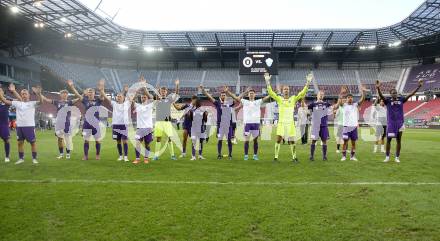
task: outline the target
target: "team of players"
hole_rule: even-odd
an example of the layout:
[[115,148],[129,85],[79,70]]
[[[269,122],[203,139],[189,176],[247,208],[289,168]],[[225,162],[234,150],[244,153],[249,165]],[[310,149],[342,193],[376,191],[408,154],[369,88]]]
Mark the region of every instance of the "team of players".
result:
[[[100,117],[107,114],[101,106],[107,102],[113,109],[112,137],[116,142],[120,161],[128,161],[128,127],[132,110],[136,113],[137,127],[135,136],[136,142],[136,158],[133,163],[140,163],[141,151],[144,157],[143,162],[149,164],[150,146],[154,135],[156,139],[154,160],[158,160],[162,150],[161,142],[163,137],[170,151],[171,159],[175,160],[173,140],[178,135],[171,123],[171,105],[180,110],[184,110],[183,137],[184,142],[182,156],[186,156],[186,142],[189,136],[192,143],[192,160],[203,159],[203,143],[208,137],[206,125],[209,110],[202,107],[198,96],[193,96],[190,104],[178,105],[179,81],[176,81],[175,93],[169,94],[167,88],[161,87],[155,97],[149,93],[146,82],[142,77],[140,90],[130,91],[127,86],[123,92],[117,94],[116,101],[112,101],[104,92],[104,81],[99,81],[97,88],[100,97],[95,96],[95,90],[89,87],[82,95],[77,91],[72,81],[66,82],[76,98],[68,101],[68,93],[65,89],[60,92],[60,100],[51,100],[42,95],[41,88],[32,88],[33,92],[39,97],[37,101],[30,101],[30,93],[25,88],[18,94],[15,90],[15,86],[11,84],[9,90],[17,100],[12,101],[5,97],[0,87],[0,135],[4,142],[5,161],[9,162],[10,153],[8,115],[9,106],[16,107],[17,117],[17,134],[19,158],[16,164],[24,163],[24,141],[31,143],[33,164],[38,164],[35,131],[35,108],[42,103],[50,103],[57,107],[58,112],[55,130],[58,140],[59,154],[58,158],[64,158],[64,142],[66,146],[66,158],[69,159],[72,146],[72,114],[76,108],[68,108],[81,101],[87,113],[82,127],[84,139],[84,160],[89,160],[89,139],[95,139],[96,159],[100,159],[102,133],[99,124]],[[274,161],[277,162],[282,141],[287,139],[294,164],[298,162],[295,144],[296,129],[293,115],[296,102],[304,98],[313,78],[312,74],[307,76],[304,88],[296,95],[290,96],[289,86],[282,86],[281,95],[276,94],[271,87],[271,75],[265,74],[268,96],[257,100],[255,91],[249,88],[238,97],[225,88],[217,101],[200,85],[200,90],[214,104],[217,115],[217,149],[218,159],[222,158],[222,140],[227,139],[228,149],[228,158],[232,158],[232,140],[234,136],[233,118],[234,100],[243,106],[244,139],[244,159],[248,160],[249,145],[252,136],[254,150],[253,159],[258,161],[258,139],[260,135],[261,105],[271,98],[276,101],[279,109],[279,117],[277,126]],[[361,89],[361,98],[358,103],[353,101],[353,95],[343,90],[336,104],[332,105],[324,100],[324,92],[320,91],[315,101],[308,105],[311,115],[311,136],[310,161],[314,160],[317,139],[321,139],[323,160],[327,160],[327,140],[329,139],[328,116],[334,113],[338,147],[342,144],[342,161],[346,160],[349,140],[351,143],[350,160],[356,161],[356,142],[358,138],[359,108],[363,102],[365,89]],[[424,81],[419,81],[419,87],[406,97],[399,97],[396,90],[391,91],[391,98],[383,97],[378,80],[376,87],[379,97],[378,104],[374,106],[372,114],[375,121],[377,139],[374,151],[381,145],[383,151],[383,141],[386,132],[387,141],[385,162],[390,161],[390,145],[393,138],[397,140],[395,161],[399,162],[402,134],[404,127],[403,104],[420,89]],[[153,125],[153,109],[156,109],[156,123]],[[242,99],[247,94],[248,100]],[[231,96],[232,100],[228,99],[227,95]]]

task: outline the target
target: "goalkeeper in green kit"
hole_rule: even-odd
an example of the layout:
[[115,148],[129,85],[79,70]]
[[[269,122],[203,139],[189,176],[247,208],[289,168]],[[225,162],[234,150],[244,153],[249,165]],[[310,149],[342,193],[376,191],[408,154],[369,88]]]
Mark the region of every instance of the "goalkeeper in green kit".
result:
[[282,95],[278,95],[272,90],[270,82],[271,77],[267,72],[264,76],[266,82],[268,94],[272,98],[277,102],[279,110],[279,119],[276,131],[277,139],[275,145],[275,153],[274,162],[277,162],[281,145],[283,138],[287,140],[291,151],[293,163],[297,163],[298,159],[296,155],[296,149],[294,140],[296,133],[294,119],[294,111],[296,102],[304,98],[308,90],[308,86],[312,80],[313,76],[312,73],[306,76],[307,81],[303,89],[297,94],[299,95],[289,96],[290,94],[289,86],[286,85],[282,86]]

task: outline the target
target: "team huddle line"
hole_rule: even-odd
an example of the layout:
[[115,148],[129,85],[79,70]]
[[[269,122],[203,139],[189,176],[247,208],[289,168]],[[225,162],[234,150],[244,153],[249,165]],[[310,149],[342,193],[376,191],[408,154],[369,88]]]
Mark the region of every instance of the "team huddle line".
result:
[[[356,143],[358,139],[359,109],[365,98],[365,88],[361,88],[361,99],[354,103],[353,95],[343,88],[335,105],[324,100],[324,92],[319,90],[316,100],[306,106],[304,100],[313,77],[312,73],[306,76],[306,82],[303,89],[295,95],[290,95],[289,86],[282,86],[280,94],[275,93],[271,86],[271,75],[264,74],[268,95],[256,100],[256,92],[251,87],[237,96],[225,86],[217,100],[201,85],[199,90],[214,104],[214,109],[203,106],[199,97],[195,94],[187,105],[176,103],[179,98],[179,80],[175,81],[175,93],[168,94],[166,86],[150,93],[149,89],[153,89],[143,77],[130,88],[126,86],[112,101],[105,92],[105,81],[99,80],[96,90],[90,87],[80,94],[71,80],[67,80],[67,85],[76,98],[69,100],[67,90],[61,90],[59,100],[49,99],[43,95],[41,87],[31,87],[39,99],[31,102],[29,90],[23,89],[19,94],[12,83],[8,88],[16,100],[7,99],[0,87],[0,135],[5,145],[5,162],[10,162],[10,152],[8,114],[9,106],[16,107],[16,131],[18,143],[18,160],[16,164],[24,163],[24,141],[30,142],[32,151],[32,162],[38,165],[35,129],[35,109],[39,104],[50,103],[57,107],[58,112],[56,118],[55,133],[58,139],[59,159],[64,157],[64,149],[66,149],[65,157],[69,160],[72,149],[72,138],[78,130],[81,113],[74,105],[81,102],[86,111],[82,126],[84,161],[89,159],[90,140],[95,140],[96,160],[100,160],[101,140],[105,135],[100,126],[100,118],[108,117],[108,110],[102,106],[107,105],[112,106],[112,137],[116,142],[119,156],[118,160],[128,162],[128,141],[134,141],[136,158],[132,163],[150,163],[150,154],[154,161],[158,159],[168,147],[172,160],[176,159],[174,144],[182,151],[181,157],[186,157],[187,140],[191,140],[191,160],[203,159],[203,146],[209,139],[211,132],[207,123],[209,113],[216,114],[217,158],[222,159],[223,140],[227,140],[228,158],[232,160],[232,148],[235,135],[235,127],[232,113],[241,107],[243,112],[244,160],[249,160],[249,142],[253,142],[253,160],[259,160],[258,150],[261,133],[261,108],[264,102],[275,101],[279,111],[276,127],[276,142],[274,148],[274,162],[278,162],[281,142],[287,141],[293,163],[299,162],[296,152],[296,129],[294,115],[297,102],[302,100],[301,106],[311,112],[311,132],[310,161],[315,159],[316,142],[320,139],[322,143],[322,159],[327,161],[327,140],[329,139],[328,116],[334,114],[338,152],[342,144],[342,161],[346,161],[349,141],[351,143],[350,160],[357,161],[356,152]],[[391,97],[385,97],[380,90],[380,82],[376,81],[378,99],[371,112],[376,131],[375,153],[379,144],[386,155],[384,162],[390,161],[391,140],[397,138],[395,161],[399,162],[402,135],[404,128],[403,104],[418,91],[424,82],[419,80],[419,87],[406,97],[398,96],[396,89],[391,91]],[[176,131],[171,122],[171,106],[184,111],[182,145]],[[132,113],[136,113],[136,128],[134,138],[129,138],[129,134]],[[155,151],[151,152],[150,145],[155,137]],[[387,136],[386,151],[384,147],[384,138]],[[162,147],[162,138],[165,143]]]

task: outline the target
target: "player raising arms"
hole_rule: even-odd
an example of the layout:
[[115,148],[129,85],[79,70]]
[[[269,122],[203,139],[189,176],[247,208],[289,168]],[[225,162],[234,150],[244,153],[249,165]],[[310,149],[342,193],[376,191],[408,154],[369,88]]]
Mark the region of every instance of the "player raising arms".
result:
[[200,99],[196,97],[194,100],[194,104],[192,109],[188,113],[191,124],[191,128],[189,133],[191,137],[192,145],[192,156],[191,160],[196,160],[196,155],[198,151],[198,159],[206,159],[202,156],[203,148],[203,139],[206,137],[204,136],[206,129],[206,125],[208,113],[201,108],[201,103]]
[[380,151],[384,153],[385,153],[384,142],[384,140],[386,135],[387,125],[387,110],[385,106],[385,104],[383,100],[379,98],[380,99],[377,99],[373,105],[371,113],[371,121],[375,128],[376,141],[374,146],[373,153],[376,153],[378,150],[379,144],[381,149]]
[[344,143],[343,136],[343,117],[342,108],[339,108],[340,105],[345,104],[345,103],[347,99],[348,92],[348,88],[346,86],[342,86],[340,91],[339,96],[336,102],[336,106],[333,110],[334,120],[335,129],[336,145],[336,153],[340,153],[341,145],[342,147]]
[[72,100],[68,100],[68,90],[60,90],[60,100],[54,100],[46,98],[41,92],[40,96],[42,103],[49,103],[53,105],[57,108],[57,113],[55,129],[55,135],[57,136],[58,142],[59,155],[56,159],[60,159],[64,157],[64,142],[66,146],[66,159],[70,159],[70,155],[72,148],[71,116],[72,114],[70,110],[65,113],[65,115],[60,113],[61,110],[66,107],[71,107],[81,99],[77,98]]
[[106,101],[111,104],[112,108],[112,137],[117,143],[117,148],[119,156],[118,161],[123,161],[128,162],[128,126],[130,122],[131,108],[133,97],[127,96],[129,97],[124,96],[128,93],[128,86],[124,86],[123,92],[118,93],[116,97],[116,101],[111,100],[105,93],[103,88],[100,89],[100,95],[103,96]]
[[[241,103],[243,107],[243,112],[244,134],[245,139],[244,148],[244,160],[248,160],[249,144],[251,135],[252,135],[254,152],[253,159],[255,160],[259,160],[258,155],[258,138],[260,134],[261,105],[270,99],[270,96],[267,96],[261,99],[255,100],[256,94],[254,89],[249,88],[243,93],[238,97],[231,92],[226,87],[225,89],[227,94],[232,97],[236,101]],[[248,95],[249,100],[243,99],[243,95],[249,94]]]
[[382,93],[380,89],[380,82],[378,79],[376,82],[376,88],[379,96],[381,100],[383,100],[387,108],[387,132],[386,155],[384,162],[389,162],[391,144],[392,138],[396,138],[397,143],[396,147],[396,151],[395,162],[399,163],[400,161],[401,141],[404,128],[404,115],[403,106],[405,102],[409,100],[412,96],[416,94],[423,85],[423,80],[420,79],[418,82],[418,87],[411,93],[405,97],[399,97],[396,89],[392,89],[390,93],[392,97],[388,98],[385,98]]
[[190,136],[191,126],[191,121],[189,117],[189,112],[194,108],[196,100],[198,99],[197,96],[192,96],[190,104],[179,104],[173,103],[174,108],[179,111],[184,111],[183,116],[182,114],[183,121],[182,128],[183,126],[182,141],[182,152],[180,157],[185,157],[186,155],[186,151],[188,136]]
[[[0,87],[0,100],[7,105],[10,105],[16,108],[16,118],[17,129],[16,127],[18,145],[19,159],[15,164],[20,164],[24,162],[24,142],[25,140],[31,144],[33,164],[38,164],[37,157],[37,152],[35,130],[35,110],[40,101],[30,101],[30,95],[28,90],[24,89],[20,91],[20,97],[18,101],[13,101],[7,100],[4,96],[3,90]],[[42,89],[33,87],[32,90],[36,93],[38,96],[41,90]],[[15,91],[15,86],[10,85],[9,90],[13,92]]]
[[156,96],[156,120],[154,132],[154,135],[156,138],[155,155],[153,160],[158,160],[160,154],[161,148],[161,141],[162,137],[166,136],[166,142],[169,148],[172,160],[176,160],[173,143],[171,139],[175,132],[171,122],[171,106],[179,97],[179,80],[175,80],[175,93],[168,95],[168,89],[165,87],[161,87],[159,90],[159,96]]
[[346,103],[342,103],[342,95],[339,99],[339,102],[337,108],[341,108],[342,112],[343,124],[343,132],[342,134],[344,142],[343,146],[341,162],[346,160],[346,154],[348,147],[348,141],[351,140],[351,153],[350,160],[358,161],[355,155],[356,149],[356,142],[358,138],[359,113],[359,109],[363,102],[365,98],[365,93],[366,89],[362,86],[361,93],[361,99],[357,102],[353,102],[353,95],[349,93],[346,99]]
[[93,136],[95,141],[96,155],[96,160],[100,160],[100,153],[101,145],[100,140],[101,136],[101,132],[99,124],[99,108],[102,104],[104,100],[103,94],[105,95],[104,91],[105,84],[104,80],[100,80],[98,84],[98,89],[100,93],[99,99],[95,97],[95,89],[91,88],[86,89],[83,96],[77,91],[74,85],[72,80],[68,80],[67,83],[69,87],[76,97],[81,101],[85,108],[86,112],[91,108],[93,112],[93,116],[88,115],[86,114],[83,124],[84,150],[84,155],[83,160],[89,160],[88,152],[89,154],[89,141],[91,136]]
[[[7,102],[3,101],[3,98],[0,98],[0,138],[4,141],[5,159],[6,164],[10,161],[9,156],[10,158],[10,144],[9,140],[10,136],[9,125],[9,107],[10,107],[12,103],[11,101]],[[15,87],[15,85],[11,83],[9,87],[9,89],[14,95],[16,99],[21,101],[21,99],[20,95],[16,92]],[[3,89],[2,89],[0,84],[0,95],[1,95],[7,100],[8,100],[4,95]]]
[[232,100],[227,100],[226,92],[223,90],[220,94],[219,100],[215,100],[205,89],[201,84],[199,87],[203,94],[208,97],[208,98],[214,105],[216,109],[217,115],[217,136],[218,140],[217,147],[218,154],[217,159],[222,159],[222,146],[224,137],[227,137],[228,149],[228,156],[229,160],[232,160],[232,138],[233,134],[232,119],[232,108],[231,108],[234,104]]
[[[156,101],[154,100],[152,95],[150,95],[146,87],[140,90],[141,94],[141,99],[140,103],[134,103],[134,111],[136,112],[137,124],[137,128],[135,136],[136,142],[136,159],[132,163],[136,164],[140,163],[140,155],[141,145],[143,141],[145,147],[144,158],[144,163],[147,164],[149,163],[150,148],[150,144],[153,140],[153,109],[156,105]],[[146,84],[147,82],[142,78],[140,82]]]
[[324,100],[324,91],[319,91],[317,95],[317,100],[308,105],[308,108],[311,112],[311,140],[312,140],[310,152],[310,161],[314,161],[314,154],[318,138],[320,138],[322,142],[322,148],[323,160],[326,161],[327,159],[327,141],[329,138],[328,121],[328,117],[332,112],[332,105],[328,102]]
[[305,97],[307,93],[309,85],[313,78],[313,74],[308,74],[306,78],[306,83],[303,89],[296,95],[290,96],[289,86],[282,86],[282,96],[275,93],[272,89],[270,81],[271,77],[267,72],[264,76],[266,83],[269,96],[275,100],[278,105],[279,111],[279,118],[276,132],[277,138],[275,145],[275,153],[274,162],[277,162],[282,141],[284,136],[287,139],[290,147],[293,162],[297,163],[298,161],[294,139],[296,133],[294,119],[294,112],[295,106],[297,101]]

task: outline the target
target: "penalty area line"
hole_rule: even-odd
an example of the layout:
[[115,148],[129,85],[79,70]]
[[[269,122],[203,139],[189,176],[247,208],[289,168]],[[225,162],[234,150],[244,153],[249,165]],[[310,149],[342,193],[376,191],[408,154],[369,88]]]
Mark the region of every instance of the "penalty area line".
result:
[[397,186],[433,186],[440,185],[440,182],[383,182],[379,181],[373,182],[230,182],[208,181],[177,181],[155,180],[106,180],[84,179],[0,179],[0,183],[15,183],[46,184],[56,183],[64,184],[62,183],[95,184],[153,184],[176,185],[215,185],[222,186],[220,185],[228,186],[226,185],[237,186],[345,186],[343,185],[352,186],[366,186],[370,185]]

